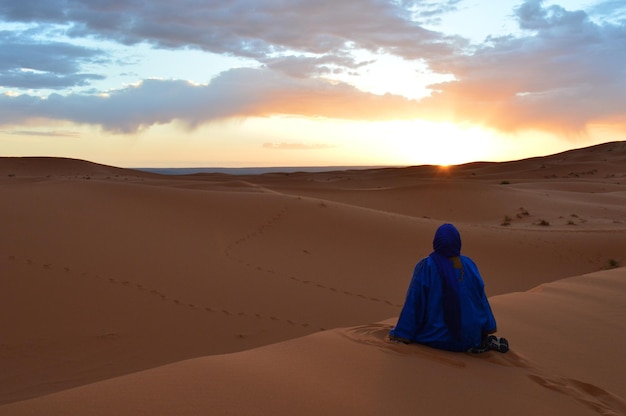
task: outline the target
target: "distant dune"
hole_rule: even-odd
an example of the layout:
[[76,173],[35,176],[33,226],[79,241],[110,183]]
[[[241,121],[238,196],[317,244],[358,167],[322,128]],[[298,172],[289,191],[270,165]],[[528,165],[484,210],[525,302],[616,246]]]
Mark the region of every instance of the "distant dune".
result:
[[[57,158],[0,158],[0,217],[2,221],[0,268],[0,415],[243,414],[381,414],[479,415],[503,412],[515,415],[626,415],[626,337],[626,142],[615,142],[549,156],[502,163],[479,162],[445,168],[434,166],[319,172],[287,172],[234,176],[221,173],[172,176]],[[443,222],[453,222],[461,232],[464,250],[480,267],[501,334],[510,339],[512,349],[508,354],[488,353],[480,355],[449,353],[422,346],[391,344],[385,336],[397,319],[415,262],[430,253],[434,230]]]

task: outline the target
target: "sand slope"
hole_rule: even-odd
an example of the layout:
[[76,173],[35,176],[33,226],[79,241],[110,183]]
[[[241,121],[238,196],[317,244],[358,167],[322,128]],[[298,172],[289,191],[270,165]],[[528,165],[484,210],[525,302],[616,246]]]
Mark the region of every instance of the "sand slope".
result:
[[[160,404],[160,409],[180,408],[178,414],[206,413],[207,406],[224,414],[237,407],[249,414],[289,401],[279,409],[297,409],[302,413],[351,411],[377,415],[385,408],[430,410],[446,404],[437,414],[454,414],[458,403],[445,400],[444,382],[456,379],[463,399],[481,406],[490,388],[509,400],[516,400],[515,390],[526,391],[530,407],[517,406],[520,415],[552,408],[568,414],[593,414],[590,396],[604,398],[595,410],[610,415],[626,395],[621,377],[624,326],[624,269],[619,269],[568,280],[560,280],[626,264],[626,143],[618,142],[547,157],[504,163],[476,163],[442,170],[436,167],[248,176],[208,175],[162,176],[66,159],[34,158],[0,158],[0,251],[0,415],[50,407],[67,414],[71,406],[86,406],[90,401],[109,415]],[[462,232],[464,253],[475,259],[483,273],[500,328],[516,344],[512,355],[480,358],[385,343],[384,334],[399,312],[414,263],[430,252],[433,232],[443,221],[454,222]],[[414,395],[420,385],[433,396],[432,402]],[[490,379],[487,389],[471,381],[478,377]],[[104,406],[95,396],[112,399],[116,405]]]
[[626,413],[626,382],[623,377],[626,366],[623,360],[626,307],[623,301],[626,290],[626,268],[546,284],[531,292],[499,296],[493,299],[495,312],[500,318],[501,327],[507,328],[515,349],[506,355],[494,352],[478,355],[448,353],[417,345],[394,344],[384,339],[393,320],[343,329],[337,329],[245,352],[194,359],[11,405],[0,407],[0,414],[79,414],[102,415],[126,414],[177,415],[212,414],[359,414],[376,415],[402,413],[478,415],[500,411],[515,415],[541,414],[562,415],[618,415]]

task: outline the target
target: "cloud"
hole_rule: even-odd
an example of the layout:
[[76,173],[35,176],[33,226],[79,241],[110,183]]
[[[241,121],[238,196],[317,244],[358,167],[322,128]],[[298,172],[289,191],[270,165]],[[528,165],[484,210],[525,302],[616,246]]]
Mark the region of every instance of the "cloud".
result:
[[[386,52],[409,58],[423,58],[450,52],[454,43],[461,39],[424,29],[412,19],[415,11],[425,7],[434,15],[433,2],[364,0],[353,1],[320,0],[308,2],[261,0],[206,1],[180,0],[173,2],[169,0],[135,1],[47,0],[0,0],[0,18],[15,22],[57,24],[67,27],[66,34],[72,37],[91,37],[110,40],[129,45],[145,42],[164,48],[177,48],[192,47],[220,54],[224,53],[257,59],[262,62],[278,55],[290,55],[293,51],[318,55],[339,55],[357,47],[374,52]],[[445,5],[457,3],[449,0]]]
[[626,23],[626,4],[621,0],[605,0],[589,8],[589,13],[603,20],[607,19],[611,21],[618,22],[622,24]]
[[289,78],[269,69],[240,68],[224,72],[207,85],[195,85],[185,81],[167,80],[146,80],[139,84],[98,96],[73,94],[66,96],[54,93],[45,99],[25,94],[17,96],[0,95],[0,125],[13,125],[39,119],[67,120],[80,124],[98,125],[109,132],[130,133],[158,124],[165,124],[177,120],[191,128],[216,120],[237,117],[264,117],[279,114],[286,114],[315,117],[367,120],[380,120],[396,118],[412,118],[416,110],[416,103],[403,97],[388,95],[382,96],[366,93],[345,84],[335,84],[319,79],[303,79]]
[[89,85],[91,80],[96,80],[103,79],[103,76],[95,74],[72,74],[67,76],[50,73],[39,73],[26,70],[10,70],[0,74],[0,85],[7,87],[29,89],[62,89],[70,87]]
[[520,28],[526,32],[522,37],[490,38],[490,44],[478,46],[472,54],[451,56],[431,61],[431,66],[438,71],[448,71],[455,74],[456,81],[430,86],[438,91],[422,103],[434,113],[439,112],[456,119],[482,123],[507,131],[529,128],[547,129],[565,132],[581,132],[589,122],[617,117],[623,119],[626,106],[626,55],[623,48],[626,43],[626,27],[607,23],[595,24],[583,11],[568,11],[559,6],[544,7],[542,1],[527,0],[515,10]]
[[61,130],[46,131],[30,130],[14,130],[12,131],[2,131],[3,134],[15,135],[20,136],[31,136],[54,137],[80,137],[81,133],[73,131]]
[[[626,30],[624,1],[605,0],[584,11],[572,11],[537,0],[525,0],[512,12],[522,34],[487,38],[485,43],[473,45],[458,36],[448,35],[423,28],[449,12],[463,7],[461,0],[436,1],[432,0],[327,0],[309,1],[241,0],[224,1],[170,0],[135,1],[121,0],[0,0],[0,21],[25,24],[23,31],[0,32],[0,85],[6,88],[57,89],[90,85],[104,76],[84,69],[111,59],[103,50],[81,46],[80,42],[51,41],[43,35],[52,29],[73,40],[105,40],[130,45],[145,43],[161,48],[175,49],[194,48],[226,55],[254,58],[261,67],[226,71],[206,85],[194,85],[184,81],[146,79],[138,85],[110,91],[108,95],[54,94],[43,100],[30,94],[0,96],[0,124],[10,125],[42,118],[97,125],[109,131],[126,133],[177,120],[192,128],[201,124],[225,118],[290,114],[302,116],[366,120],[425,118],[474,122],[507,131],[533,128],[573,132],[582,132],[589,123],[606,120],[625,124],[626,92]],[[455,81],[431,85],[432,95],[417,102],[389,94],[381,96],[365,93],[344,83],[331,83],[319,78],[340,72],[353,73],[369,63],[356,58],[360,49],[422,62],[438,74],[454,74]]]
[[37,35],[31,31],[19,32],[0,31],[0,86],[29,89],[61,89],[69,87],[87,85],[92,80],[104,79],[103,75],[85,73],[81,73],[81,64],[91,62],[100,62],[103,58],[104,52],[97,49],[83,47],[61,42],[45,42],[37,41],[30,38]]
[[454,11],[458,9],[458,4],[462,2],[462,0],[450,0],[446,1],[436,0],[402,0],[401,3],[404,8],[412,11],[412,17],[418,21],[432,24],[440,21],[441,15]]
[[320,57],[310,57],[299,55],[294,56],[283,56],[275,58],[268,58],[264,60],[267,67],[280,71],[289,76],[299,78],[322,76],[328,75],[338,71],[341,72],[345,68],[357,69],[371,63],[371,60],[365,61],[357,61],[354,57],[346,56],[325,55]]
[[319,150],[335,148],[335,145],[325,144],[315,144],[295,143],[291,143],[283,142],[277,143],[267,142],[262,145],[263,149],[280,150]]

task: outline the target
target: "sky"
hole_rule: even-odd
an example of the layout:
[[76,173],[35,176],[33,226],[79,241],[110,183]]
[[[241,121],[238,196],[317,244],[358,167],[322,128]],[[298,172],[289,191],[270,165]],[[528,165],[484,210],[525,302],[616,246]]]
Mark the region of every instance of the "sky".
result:
[[502,161],[545,155],[615,140],[626,140],[626,2],[622,0],[521,0],[220,0],[0,0],[0,156],[51,156],[77,158],[122,167],[376,166],[385,165],[456,164],[474,161]]

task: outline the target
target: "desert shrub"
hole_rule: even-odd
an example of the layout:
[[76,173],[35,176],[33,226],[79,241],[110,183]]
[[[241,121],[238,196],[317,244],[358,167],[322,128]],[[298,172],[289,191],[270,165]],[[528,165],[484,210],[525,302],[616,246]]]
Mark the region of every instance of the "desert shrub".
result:
[[530,216],[530,213],[524,207],[520,207],[519,209],[519,213],[517,214],[517,218],[520,219],[524,217]]
[[503,220],[501,224],[503,226],[509,226],[511,224],[512,218],[507,215],[505,215]]
[[618,268],[619,267],[619,263],[618,261],[614,259],[610,259],[608,262],[608,265],[610,269],[614,268]]
[[499,183],[502,185],[506,185],[510,184],[510,181],[506,180],[504,180]]
[[542,219],[537,222],[537,225],[542,226],[550,226],[550,223],[547,221],[543,219]]

